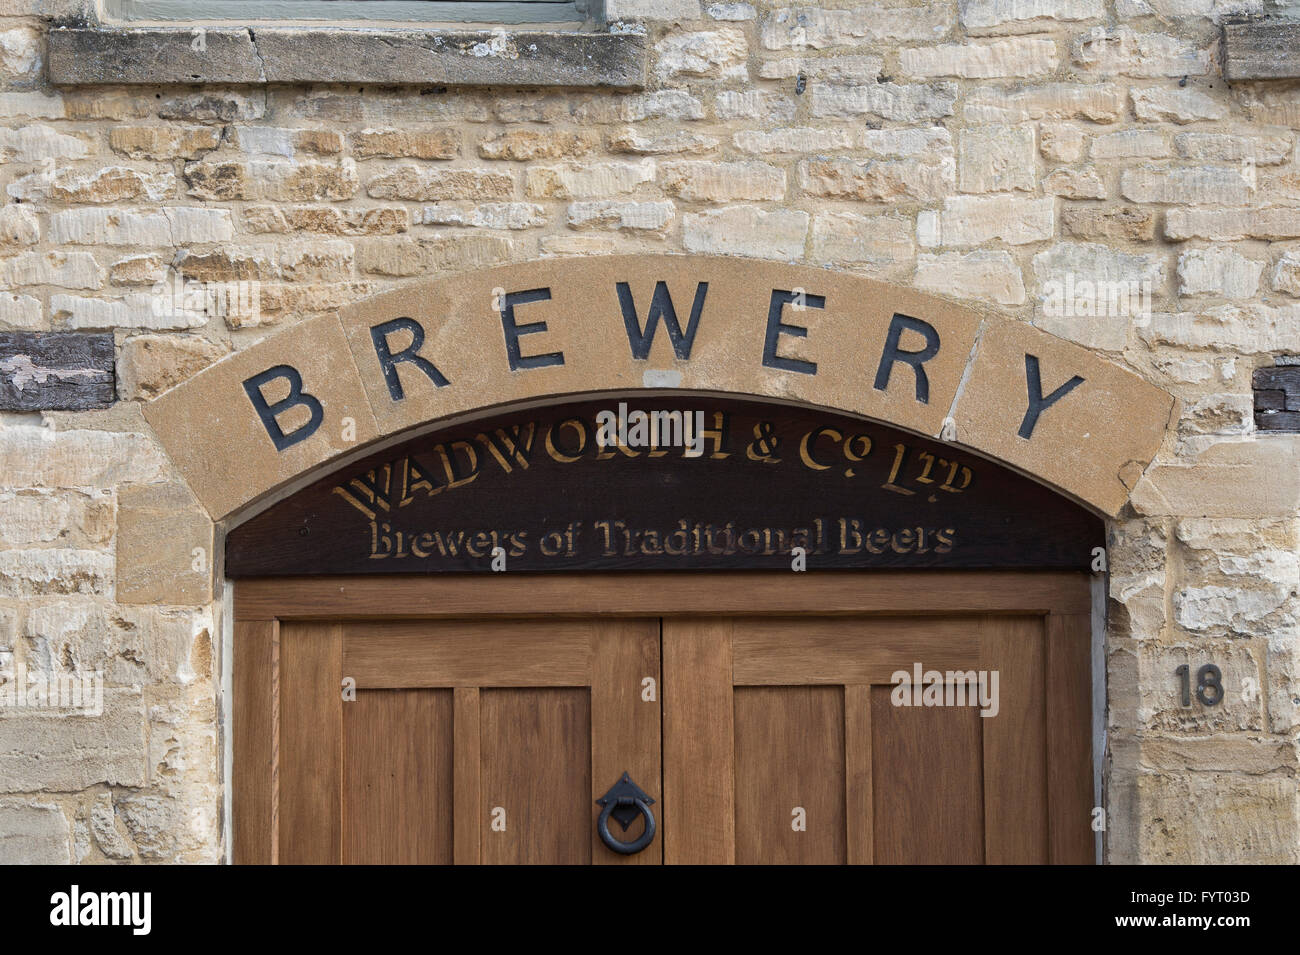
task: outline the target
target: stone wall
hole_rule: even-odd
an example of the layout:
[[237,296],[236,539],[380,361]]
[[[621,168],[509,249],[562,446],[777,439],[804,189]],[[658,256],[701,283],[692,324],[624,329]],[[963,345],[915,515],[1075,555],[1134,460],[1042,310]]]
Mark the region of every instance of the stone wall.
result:
[[[31,0],[0,1],[0,332],[111,332],[118,401],[103,410],[0,413],[0,662],[7,674],[105,674],[103,716],[61,716],[18,708],[0,712],[0,861],[218,861],[226,857],[220,539],[145,424],[140,403],[266,335],[410,279],[548,256],[651,250],[720,253],[834,267],[982,305],[1096,350],[1183,399],[1183,415],[1109,535],[1107,858],[1115,862],[1300,862],[1300,434],[1256,432],[1253,373],[1300,349],[1300,83],[1224,83],[1219,42],[1223,17],[1264,13],[1263,0],[944,0],[799,6],[684,0],[609,0],[615,29],[647,32],[654,55],[645,92],[474,90],[354,86],[50,87],[44,77],[46,18],[69,13]],[[257,307],[161,308],[177,279],[254,284]],[[1061,291],[1101,282],[1139,288],[1150,307],[1116,316],[1061,305]],[[1180,706],[1176,667],[1220,666],[1227,697],[1216,707]]]

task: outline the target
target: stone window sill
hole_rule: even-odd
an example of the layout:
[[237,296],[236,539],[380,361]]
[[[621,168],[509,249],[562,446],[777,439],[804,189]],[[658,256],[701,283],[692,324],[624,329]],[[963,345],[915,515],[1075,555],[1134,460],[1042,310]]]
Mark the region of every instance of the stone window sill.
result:
[[1229,80],[1267,80],[1300,78],[1300,22],[1288,19],[1276,19],[1228,23],[1224,27],[1223,53],[1225,78]]
[[645,36],[630,34],[504,30],[488,31],[311,27],[228,28],[203,26],[203,50],[194,49],[198,28],[56,27],[49,32],[49,80],[56,86],[115,84],[196,84],[351,83],[467,86],[643,88],[649,54]]

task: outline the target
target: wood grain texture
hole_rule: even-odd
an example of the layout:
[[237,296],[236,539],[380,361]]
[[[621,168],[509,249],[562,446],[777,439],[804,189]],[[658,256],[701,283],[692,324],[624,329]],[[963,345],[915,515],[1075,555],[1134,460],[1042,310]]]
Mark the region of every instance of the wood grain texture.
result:
[[981,639],[981,670],[998,673],[998,710],[995,716],[980,717],[979,723],[983,733],[985,836],[985,859],[990,864],[1046,864],[1048,860],[1047,742],[1046,733],[1044,618],[989,617],[978,622]]
[[359,690],[354,701],[344,703],[343,792],[342,800],[343,858],[344,863],[374,865],[449,864],[453,862],[453,789],[452,690],[385,690]]
[[[845,816],[846,785],[843,692],[836,686],[785,686],[781,687],[738,687],[735,691],[735,827],[737,864],[841,864],[846,861]],[[796,811],[802,814],[803,830],[794,828]]]
[[939,617],[912,619],[892,617],[874,619],[803,616],[739,619],[734,623],[733,646],[735,685],[872,684],[888,683],[895,670],[910,669],[911,661],[922,660],[928,668],[965,670],[976,666],[979,656],[979,643],[970,637],[968,621],[959,618]]
[[395,622],[345,625],[344,668],[360,687],[391,687],[588,686],[591,666],[591,645],[598,626],[594,621],[581,619],[516,621],[483,619]]
[[276,860],[276,837],[275,810],[277,719],[278,701],[276,697],[278,626],[274,621],[239,621],[234,625],[233,668],[233,688],[236,704],[231,720],[234,752],[232,796],[233,861],[237,864],[273,864]]
[[978,710],[968,707],[895,707],[890,700],[891,687],[872,687],[874,830],[874,851],[876,864],[978,864],[984,861],[982,756]]
[[[663,812],[661,724],[660,623],[655,619],[603,622],[592,639],[591,694],[592,729],[591,822],[592,858],[596,864],[651,865],[663,862]],[[594,803],[626,772],[656,802],[650,808],[661,828],[652,843],[639,853],[624,856],[608,848],[600,839],[595,825],[602,809]],[[625,833],[619,825],[610,823],[610,832],[618,839],[631,842],[644,832],[644,822],[638,819]],[[644,700],[644,679],[653,679],[653,700]]]
[[490,864],[588,864],[592,857],[590,833],[591,753],[590,699],[588,689],[490,689],[480,691],[482,738],[482,819],[489,822],[494,808],[505,809],[506,831],[494,831],[489,827],[483,838],[483,862]]
[[341,829],[342,731],[342,625],[336,624],[282,623],[280,645],[280,726],[279,861],[284,864],[338,864],[342,857]]
[[114,368],[115,345],[113,333],[51,332],[0,332],[0,411],[83,410],[109,407],[116,399]]
[[469,687],[459,687],[454,690],[454,862],[458,865],[475,865],[480,863],[482,846],[486,826],[481,795],[481,726],[479,689]]
[[1084,614],[1052,614],[1047,617],[1046,676],[1048,690],[1046,711],[1050,858],[1056,864],[1093,864],[1095,860],[1095,835],[1090,827],[1094,802],[1092,764],[1091,687],[1091,618]]
[[871,687],[866,685],[850,685],[844,687],[844,730],[846,853],[848,863],[858,865],[872,864],[874,860],[873,838],[872,739],[871,708]]
[[446,575],[251,579],[237,583],[235,605],[237,619],[403,619],[478,616],[572,616],[577,613],[599,617],[797,614],[838,615],[868,613],[923,615],[963,613],[1090,613],[1089,593],[1078,585],[1088,575],[1069,572],[959,571],[877,571],[871,573],[832,571],[800,573],[719,572],[704,574],[643,573],[551,575],[496,574],[467,580]]
[[663,624],[664,839],[664,862],[676,864],[727,864],[735,862],[735,810],[732,683],[732,621],[700,618],[666,619]]

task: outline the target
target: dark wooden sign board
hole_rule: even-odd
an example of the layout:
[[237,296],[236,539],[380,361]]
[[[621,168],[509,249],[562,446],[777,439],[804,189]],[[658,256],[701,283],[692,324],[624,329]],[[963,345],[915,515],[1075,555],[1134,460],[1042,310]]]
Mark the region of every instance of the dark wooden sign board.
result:
[[[1087,569],[1105,537],[1101,519],[1033,481],[964,451],[879,424],[807,409],[752,402],[665,396],[646,392],[623,398],[624,444],[601,445],[598,414],[619,415],[619,400],[590,401],[516,412],[408,441],[324,478],[231,531],[226,542],[229,577],[385,573],[492,572],[494,549],[508,571],[767,569],[790,571],[793,547],[804,548],[808,570],[918,567]],[[704,424],[696,456],[676,442],[693,432],[662,416],[649,422],[665,444],[652,447],[633,413],[678,412]]]

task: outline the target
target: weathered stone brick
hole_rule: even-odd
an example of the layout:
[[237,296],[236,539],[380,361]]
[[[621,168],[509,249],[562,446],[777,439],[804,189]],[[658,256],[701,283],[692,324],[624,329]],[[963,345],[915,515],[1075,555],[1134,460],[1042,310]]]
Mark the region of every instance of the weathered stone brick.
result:
[[1215,162],[1233,162],[1252,159],[1257,165],[1275,165],[1287,162],[1292,155],[1294,144],[1290,135],[1274,135],[1242,136],[1220,133],[1183,132],[1175,136],[1175,144],[1180,157],[1194,161]]
[[902,280],[910,274],[916,255],[912,224],[909,219],[891,216],[870,216],[847,212],[817,213],[812,224],[811,256],[817,264],[831,263],[859,268],[879,276]]
[[747,79],[745,61],[748,47],[743,29],[736,27],[724,27],[709,31],[670,34],[656,44],[656,74],[662,79],[670,80],[683,77],[725,79]]
[[423,208],[420,221],[427,225],[451,225],[481,228],[519,230],[541,227],[548,222],[545,208],[539,204],[520,202],[488,203],[476,205],[468,202],[441,203]]
[[857,137],[852,129],[839,127],[822,128],[800,127],[787,127],[770,131],[754,130],[739,130],[734,136],[734,143],[737,149],[749,153],[762,155],[820,153],[850,149],[856,145]]
[[16,547],[31,545],[59,544],[65,547],[99,549],[112,539],[115,525],[113,493],[107,490],[59,490],[29,489],[0,491],[0,543]]
[[1040,76],[1055,72],[1059,63],[1056,42],[1050,38],[1036,37],[1018,37],[989,41],[975,41],[931,47],[904,49],[899,52],[900,69],[908,76],[919,78],[958,77],[971,79]]
[[1273,289],[1293,296],[1300,297],[1300,254],[1294,250],[1287,250],[1279,257],[1272,274],[1271,284]]
[[787,209],[764,210],[753,206],[737,206],[684,216],[683,241],[688,251],[748,256],[792,261],[802,257],[809,226],[809,215],[805,212]]
[[629,126],[612,131],[606,139],[606,148],[612,153],[623,153],[641,155],[676,154],[703,154],[715,151],[720,143],[716,137],[682,130],[661,135],[647,135]]
[[231,147],[252,155],[291,158],[299,151],[321,155],[335,155],[343,151],[343,135],[335,129],[307,129],[261,126],[229,126],[226,131],[226,140]]
[[141,689],[105,687],[102,716],[54,715],[47,711],[24,710],[0,720],[0,790],[11,793],[36,791],[77,792],[98,784],[140,787],[146,783],[146,723]]
[[66,118],[66,106],[62,95],[50,95],[44,91],[18,92],[7,92],[0,92],[0,119],[26,118],[57,119]]
[[1044,158],[1054,162],[1071,163],[1079,161],[1083,156],[1084,136],[1082,129],[1077,125],[1065,123],[1046,122],[1039,125],[1039,134],[1040,150]]
[[1113,84],[1078,84],[1050,83],[1040,86],[1007,88],[991,86],[980,86],[972,90],[966,98],[963,114],[966,121],[980,123],[1016,123],[1042,119],[1085,119],[1100,123],[1111,123],[1121,118],[1125,107],[1124,92]]
[[73,289],[98,289],[103,286],[104,274],[91,253],[83,252],[28,252],[0,260],[0,278],[6,286],[15,287],[34,285],[50,285]]
[[71,830],[66,817],[58,806],[39,802],[0,804],[0,865],[68,865],[73,861]]
[[919,256],[913,282],[918,288],[967,299],[990,300],[1006,305],[1020,305],[1026,302],[1026,293],[1020,268],[1010,254],[1002,249],[967,253],[951,252],[939,254],[924,253]]
[[1231,241],[1249,238],[1276,240],[1300,237],[1300,209],[1266,207],[1251,209],[1170,209],[1166,214],[1164,231],[1167,238],[1178,241],[1194,238],[1224,241]]
[[940,118],[952,114],[957,95],[957,85],[952,83],[922,84],[897,84],[889,82],[862,86],[838,86],[830,84],[817,84],[812,87],[811,111],[814,116],[822,117],[874,115],[882,119],[909,122]]
[[700,18],[700,0],[606,0],[605,15],[610,20],[695,20]]
[[164,120],[235,122],[261,119],[265,114],[266,107],[265,96],[261,95],[248,96],[238,93],[207,90],[200,92],[179,95],[165,99],[158,108],[158,116]]
[[86,140],[76,135],[69,135],[44,125],[31,125],[18,128],[0,128],[0,163],[6,162],[29,163],[56,160],[85,158],[91,149]]
[[1091,167],[1084,168],[1062,168],[1052,171],[1042,182],[1043,191],[1048,194],[1073,199],[1098,199],[1107,197],[1106,186],[1095,169]]
[[611,200],[598,200],[572,203],[568,206],[567,221],[570,228],[606,227],[629,231],[663,232],[675,216],[675,205],[670,201],[626,202]]
[[[95,550],[52,548],[48,549],[16,549],[0,551],[0,596],[26,596],[75,593],[103,595],[112,593],[111,556]],[[0,764],[3,764],[3,745],[0,741]],[[4,726],[5,721],[0,718],[0,727]],[[0,728],[0,740],[4,731]]]
[[639,162],[575,163],[552,166],[535,166],[528,169],[526,175],[526,194],[533,198],[572,199],[598,198],[632,193],[639,185],[654,181],[656,174],[655,160],[646,159]]
[[1068,206],[1062,210],[1062,224],[1066,233],[1077,238],[1094,239],[1117,239],[1142,242],[1153,240],[1155,231],[1155,213],[1134,207],[1100,208],[1089,206]]
[[1133,202],[1199,205],[1242,205],[1250,202],[1254,194],[1254,185],[1240,167],[1166,167],[1146,165],[1123,170],[1119,189],[1125,198]]
[[212,595],[213,524],[188,488],[179,484],[130,485],[118,491],[118,529],[116,545],[116,598],[119,603],[173,606],[189,606],[208,602]]
[[589,124],[638,122],[649,119],[684,120],[696,120],[705,118],[705,110],[699,99],[682,89],[665,89],[642,93],[611,97],[607,96],[591,97],[576,105],[573,110],[573,119],[584,126]]
[[513,196],[515,184],[512,174],[492,170],[425,168],[405,163],[391,171],[372,178],[366,189],[372,198],[429,201],[456,199],[507,199]]
[[1146,122],[1171,122],[1183,124],[1204,120],[1216,120],[1224,118],[1228,113],[1227,107],[1199,90],[1188,88],[1175,88],[1154,87],[1150,88],[1135,88],[1130,91],[1134,110],[1139,121]]
[[1229,298],[1246,298],[1256,294],[1265,263],[1245,257],[1228,248],[1216,247],[1205,249],[1193,249],[1182,252],[1178,259],[1179,295],[1206,294]]
[[0,326],[22,330],[34,330],[42,327],[43,317],[43,308],[40,300],[32,296],[4,292],[0,292]]
[[944,159],[934,163],[910,160],[890,161],[840,159],[803,161],[799,166],[800,188],[807,195],[835,198],[887,201],[906,199],[937,199],[952,192],[955,173],[953,160]]
[[0,250],[13,251],[35,245],[40,241],[40,220],[30,209],[20,205],[7,205],[0,208]]
[[140,199],[158,202],[174,195],[176,179],[170,171],[148,172],[120,166],[114,166],[84,173],[80,169],[45,170],[28,175],[14,181],[7,188],[9,195],[23,201],[50,200],[69,203],[106,203]]
[[10,86],[34,80],[39,72],[42,63],[41,52],[41,31],[29,25],[21,25],[0,31],[0,74],[4,75]]
[[53,319],[63,327],[70,329],[103,329],[128,328],[151,329],[181,329],[197,327],[206,323],[208,317],[201,312],[165,308],[166,301],[151,292],[134,292],[115,299],[101,299],[62,294],[51,295],[50,306]]
[[764,59],[759,64],[759,76],[769,79],[787,79],[802,75],[809,79],[844,84],[874,82],[879,79],[883,64],[882,57],[863,55],[843,55],[841,56],[787,57]]
[[964,192],[979,192],[1032,191],[1036,185],[1036,153],[1033,130],[1028,126],[999,126],[971,127],[961,132],[957,162],[958,188]]
[[205,252],[182,251],[175,264],[175,270],[186,278],[204,282],[252,281],[271,281],[280,278],[280,269],[273,256],[273,250],[265,247],[247,247],[228,246]]
[[411,158],[429,160],[447,160],[457,158],[461,149],[461,131],[456,129],[411,130],[397,129],[369,129],[351,134],[353,153],[359,158]]
[[1242,354],[1265,354],[1293,349],[1296,341],[1300,341],[1300,304],[1284,304],[1276,307],[1257,303],[1234,303],[1210,307],[1198,312],[1156,313],[1149,326],[1143,329],[1144,339],[1153,344],[1226,351]]
[[948,6],[928,4],[914,7],[867,4],[850,9],[839,10],[804,7],[775,10],[763,23],[761,37],[763,46],[770,50],[813,48],[817,49],[859,45],[860,40],[938,40],[945,36],[954,24],[953,12]]
[[230,212],[226,210],[188,207],[166,207],[152,212],[136,212],[126,208],[103,209],[99,208],[69,210],[53,213],[49,221],[49,234],[51,241],[70,244],[123,246],[128,245],[173,247],[229,241],[234,235]]
[[1014,28],[1039,29],[1061,22],[1101,19],[1106,16],[1105,4],[1100,0],[962,0],[959,4],[961,25],[968,30],[988,32],[995,28]]
[[708,15],[715,20],[728,21],[748,21],[756,19],[757,14],[755,8],[750,3],[736,2],[723,3],[711,3],[707,8]]
[[112,284],[129,286],[136,285],[154,285],[163,281],[166,276],[168,264],[159,254],[143,254],[121,258],[109,266],[109,279]]
[[360,245],[357,251],[357,268],[363,272],[392,276],[412,276],[437,271],[494,265],[510,260],[512,246],[509,238],[493,235],[475,235],[471,236],[441,236],[423,239],[401,237],[389,239],[374,239]]
[[784,171],[776,167],[756,162],[718,163],[703,161],[666,162],[659,167],[659,181],[665,192],[689,201],[722,202],[741,200],[782,200],[786,193],[786,179]]
[[740,91],[728,90],[716,94],[714,107],[718,120],[754,119],[765,118],[772,122],[787,122],[793,119],[796,112],[795,104],[793,98],[770,90],[750,90]]
[[296,162],[276,160],[230,161],[205,160],[186,164],[184,174],[190,196],[212,200],[334,201],[351,198],[358,190],[359,181],[353,160],[346,158],[335,165],[313,161]]
[[1171,148],[1163,132],[1157,129],[1134,128],[1100,135],[1093,139],[1089,151],[1091,158],[1095,160],[1103,160],[1145,158],[1152,159],[1171,156]]
[[228,346],[190,335],[159,335],[143,334],[129,337],[122,344],[117,362],[118,394],[122,400],[149,400],[189,378],[229,352]]
[[478,156],[487,159],[500,159],[524,162],[542,159],[573,158],[587,156],[599,147],[599,139],[594,133],[582,131],[546,130],[525,129],[508,131],[482,141],[478,145]]
[[1055,233],[1055,207],[1053,199],[1033,199],[999,195],[986,197],[966,196],[945,198],[942,211],[923,210],[918,217],[918,238],[922,247],[980,245],[993,240],[1000,240],[1014,245],[1049,240]]
[[244,211],[245,228],[251,233],[315,233],[356,236],[361,235],[385,235],[406,232],[410,224],[410,214],[406,208],[397,206],[364,209],[340,208],[333,206],[299,206],[266,205],[247,207]]
[[1109,30],[1097,27],[1078,37],[1072,44],[1072,59],[1076,66],[1108,76],[1121,75],[1140,77],[1180,77],[1209,74],[1212,57],[1211,48],[1199,46],[1183,38],[1167,34],[1137,32],[1125,26]]
[[277,266],[284,281],[328,283],[351,279],[353,272],[353,247],[349,242],[338,239],[330,239],[279,247]]
[[196,126],[116,126],[109,131],[109,141],[111,149],[132,159],[158,160],[197,159],[202,153],[217,148],[220,143],[220,131],[214,127]]
[[160,481],[171,469],[157,444],[143,435],[130,432],[86,430],[56,431],[41,427],[11,427],[0,429],[0,475],[4,475],[6,485],[13,487],[86,488],[111,487],[124,482],[150,483]]

